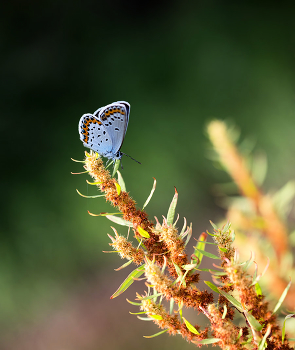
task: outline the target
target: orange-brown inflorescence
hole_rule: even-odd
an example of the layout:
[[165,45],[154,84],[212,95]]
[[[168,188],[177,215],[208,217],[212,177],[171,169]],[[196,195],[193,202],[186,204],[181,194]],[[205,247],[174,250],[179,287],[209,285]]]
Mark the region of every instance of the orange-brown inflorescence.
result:
[[153,319],[154,323],[158,325],[161,329],[167,329],[168,333],[173,335],[178,334],[190,341],[196,342],[206,338],[208,334],[208,330],[207,328],[202,332],[200,332],[199,327],[195,325],[195,327],[200,334],[195,334],[188,330],[185,324],[180,322],[177,315],[172,316],[168,313],[162,305],[157,304],[150,299],[146,300],[142,300],[141,310],[145,311],[149,317],[150,316]]
[[[177,228],[172,224],[168,225],[165,217],[162,225],[160,225],[158,221],[157,224],[154,230],[153,231],[155,234],[159,236],[159,241],[163,241],[166,247],[169,252],[170,257],[173,262],[178,263],[178,260],[183,256],[185,256],[184,251],[185,250],[184,243],[179,237]],[[183,264],[183,262],[179,260],[179,264]]]
[[130,197],[128,193],[123,191],[119,195],[115,183],[117,182],[103,166],[103,162],[99,156],[95,153],[91,153],[86,155],[85,162],[85,168],[96,182],[98,182],[98,185],[101,191],[105,193],[107,202],[108,201],[122,213],[124,219],[132,223],[135,231],[136,231],[138,226],[142,228],[152,234],[151,229],[154,225],[148,219],[146,212],[141,210],[136,209],[135,201]]
[[238,294],[242,305],[245,309],[249,313],[257,320],[263,320],[264,327],[261,332],[262,336],[264,335],[269,325],[271,328],[271,335],[267,339],[269,349],[290,349],[287,343],[282,344],[282,335],[280,330],[277,324],[277,320],[275,315],[268,308],[268,303],[264,301],[264,296],[256,294],[255,288],[252,284],[252,279],[241,266],[228,261],[227,265],[224,268],[229,280],[231,281],[233,288]]
[[210,304],[207,310],[210,316],[211,326],[213,333],[214,337],[221,339],[218,345],[223,349],[228,349],[232,350],[237,349],[247,349],[241,345],[245,339],[243,335],[239,338],[239,328],[232,323],[231,321],[222,319],[222,315],[219,311],[214,304]]
[[213,294],[206,291],[199,291],[195,286],[194,288],[181,286],[172,285],[173,281],[166,276],[155,263],[147,259],[146,258],[145,274],[150,284],[159,292],[164,294],[167,300],[169,300],[172,298],[178,303],[183,303],[185,306],[197,308],[202,307],[206,307],[209,303],[213,302]]
[[[114,228],[115,238],[110,236],[112,241],[111,246],[119,253],[121,257],[130,260],[139,265],[145,262],[145,275],[149,284],[168,301],[173,299],[180,307],[184,306],[197,309],[205,314],[211,322],[213,336],[220,339],[218,343],[224,350],[244,349],[242,343],[246,341],[248,328],[244,327],[242,332],[231,322],[234,312],[227,299],[221,295],[219,302],[219,310],[213,303],[213,294],[206,291],[201,291],[192,284],[199,281],[199,274],[192,271],[198,264],[190,264],[187,257],[183,240],[184,234],[179,234],[174,224],[168,224],[165,217],[162,226],[158,222],[155,227],[149,220],[146,212],[137,209],[134,201],[126,191],[119,191],[117,182],[104,167],[102,161],[99,156],[91,151],[90,155],[86,153],[85,168],[94,179],[101,191],[105,193],[106,199],[123,214],[123,218],[131,223],[136,237],[143,240],[143,248],[135,248],[126,238],[119,235]],[[226,276],[220,276],[223,286],[219,288],[231,294],[232,291],[239,294],[239,299],[245,310],[244,315],[247,320],[247,313],[251,313],[263,326],[260,339],[266,332],[267,327],[271,327],[271,333],[267,339],[268,349],[278,349],[289,350],[287,342],[280,344],[281,333],[277,325],[275,317],[268,310],[268,305],[263,300],[263,296],[257,296],[255,289],[251,284],[252,280],[241,267],[235,263],[234,250],[232,246],[233,234],[228,223],[223,229],[214,229],[214,239],[218,246],[222,263]],[[141,307],[154,321],[160,328],[164,328],[171,334],[179,334],[201,347],[200,340],[208,338],[208,327],[201,333],[198,325],[194,326],[197,332],[193,332],[187,328],[188,324],[179,320],[177,315],[170,315],[162,305],[156,304],[153,300],[140,297]],[[255,197],[257,194],[250,185],[242,191]],[[165,265],[169,274],[169,278],[160,267]],[[222,305],[226,305],[227,315],[222,314]],[[139,227],[149,234],[142,237]],[[258,347],[254,337],[253,347]],[[187,266],[192,266],[191,270],[186,270]]]
[[[145,211],[137,209],[135,201],[131,198],[127,192],[122,191],[119,195],[115,183],[117,183],[116,179],[112,178],[109,172],[105,169],[101,158],[95,153],[91,152],[90,154],[86,153],[85,164],[84,168],[88,171],[97,184],[101,191],[105,193],[107,200],[123,214],[123,218],[133,224],[133,229],[136,236],[142,238],[137,232],[138,226],[139,226],[150,234],[150,238],[145,240],[144,244],[148,252],[148,256],[151,258],[155,257],[158,264],[163,265],[163,254],[167,254],[170,255],[172,250],[173,256],[173,261],[179,265],[183,265],[189,263],[186,254],[183,254],[183,244],[177,236],[170,235],[168,247],[164,241],[159,241],[159,235],[155,233],[153,228],[154,224],[149,221],[147,213]],[[198,281],[198,274],[194,274],[188,277],[188,283],[193,283]],[[168,268],[173,276],[177,276],[174,268],[172,262],[168,262]],[[168,235],[170,229],[166,231]]]
[[168,313],[166,311],[163,305],[157,304],[152,300],[150,299],[146,299],[148,300],[142,300],[141,310],[146,311],[147,315],[152,317],[152,315],[161,316],[157,318],[153,318],[153,320],[160,328],[164,329],[168,329],[169,334],[178,334],[181,327],[181,324],[178,319],[177,315],[172,316]]
[[121,236],[117,234],[116,230],[114,230],[116,238],[110,237],[112,239],[112,243],[108,243],[113,247],[114,250],[118,251],[118,252],[121,257],[121,258],[125,258],[129,260],[133,260],[133,262],[137,265],[141,264],[143,260],[145,255],[143,249],[133,247],[132,243],[127,240],[124,236]]

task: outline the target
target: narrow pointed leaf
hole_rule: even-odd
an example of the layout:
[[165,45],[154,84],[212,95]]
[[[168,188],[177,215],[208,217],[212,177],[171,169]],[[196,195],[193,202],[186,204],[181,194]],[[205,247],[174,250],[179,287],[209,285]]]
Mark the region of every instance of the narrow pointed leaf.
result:
[[137,316],[137,318],[143,321],[153,321],[151,318],[147,317],[145,317]]
[[291,318],[295,318],[295,314],[290,314],[286,316],[283,324],[282,333],[282,343],[284,343],[285,335],[285,326],[287,319]]
[[175,213],[178,197],[178,193],[175,187],[175,193],[169,208],[167,215],[167,223],[168,225],[172,225],[173,223]]
[[187,222],[185,217],[184,219],[184,224],[182,229],[179,235],[182,239],[183,238],[182,235],[184,234]]
[[74,173],[75,172],[71,172],[71,174],[76,175],[82,174],[89,173],[89,170],[86,170],[86,171]]
[[112,215],[106,215],[106,219],[107,218],[111,221],[123,226],[132,227],[132,223],[125,220],[123,218]]
[[258,350],[263,350],[267,347],[266,340],[269,335],[271,331],[271,326],[269,325],[267,329],[265,334],[259,344]]
[[92,198],[105,197],[105,194],[97,195],[89,196],[81,194],[76,188],[77,193],[81,196],[85,198]]
[[174,300],[172,297],[170,300],[170,311],[169,309],[171,316],[173,314],[174,304]]
[[150,317],[156,320],[163,320],[163,317],[161,315],[157,315],[149,314],[149,318]]
[[72,158],[71,159],[72,161],[80,163],[85,163],[84,159],[83,161],[76,160]]
[[190,332],[194,333],[194,334],[198,335],[200,334],[196,329],[196,328],[189,323],[184,317],[182,317],[186,325],[186,326]]
[[115,269],[115,271],[118,271],[130,265],[133,261],[132,259],[126,262],[126,263],[119,267],[120,268]]
[[262,295],[262,291],[260,286],[258,282],[255,284],[255,289],[257,296],[258,296]]
[[120,286],[116,292],[111,296],[111,300],[112,299],[118,296],[124,292],[134,281],[134,278],[138,278],[139,277],[144,273],[145,265],[142,265],[130,273],[128,276]]
[[130,300],[126,298],[127,302],[131,304],[132,305],[136,306],[140,306],[143,304],[141,303],[130,301]]
[[217,232],[218,228],[210,219],[209,221],[213,228],[214,228]]
[[188,230],[187,237],[186,241],[184,245],[185,247],[187,245],[192,236],[192,224],[191,222],[189,229]]
[[291,285],[291,281],[290,281],[285,289],[282,294],[279,300],[274,309],[273,314],[279,309],[283,302],[288,292]]
[[86,182],[90,185],[96,185],[104,183],[102,182],[89,182],[87,179]]
[[119,184],[116,182],[115,183],[115,184],[118,196],[119,196],[121,192],[121,188]]
[[150,236],[148,232],[139,226],[137,228],[138,233],[143,237],[146,238],[150,238]]
[[224,305],[224,311],[222,317],[222,319],[225,319],[227,312],[227,307],[225,303]]
[[212,344],[220,341],[222,339],[216,338],[206,338],[208,339],[204,339],[199,341],[193,341],[193,343],[198,344],[206,345],[207,344]]
[[154,177],[154,181],[152,189],[149,196],[148,197],[143,206],[142,210],[147,206],[151,199],[153,195],[156,188],[156,180]]
[[112,172],[112,177],[114,177],[116,173],[119,168],[120,164],[120,159],[116,159],[114,166],[113,173]]
[[[205,247],[205,242],[207,238],[207,235],[204,231],[200,236],[196,247],[195,248],[194,254],[196,257],[197,258],[196,261],[198,264],[199,267],[202,261],[203,255],[202,251],[204,251]],[[194,259],[193,261],[195,262]]]
[[255,319],[253,315],[245,311],[244,312],[244,313],[247,319],[250,324],[256,331],[260,332],[262,330],[263,326],[264,325],[262,325]]
[[208,281],[204,281],[204,283],[214,291],[218,293],[223,295],[229,301],[240,311],[243,312],[245,311],[242,306],[241,303],[232,296],[229,294],[223,291],[218,289],[214,284]]
[[158,293],[144,297],[140,298],[140,300],[147,300],[156,298],[163,295],[161,294],[163,293]]
[[205,256],[210,257],[208,258],[216,259],[220,260],[220,257],[213,254],[200,249],[196,248],[196,252],[197,251],[204,255]]
[[126,192],[126,186],[123,178],[119,170],[117,170],[118,182],[120,186],[122,191]]
[[160,335],[168,331],[168,329],[167,329],[165,330],[164,330],[153,335],[149,336],[144,336],[142,337],[148,338],[152,338]]
[[184,270],[188,270],[188,271],[192,270],[196,268],[197,264],[188,264],[186,265],[182,265],[182,267]]

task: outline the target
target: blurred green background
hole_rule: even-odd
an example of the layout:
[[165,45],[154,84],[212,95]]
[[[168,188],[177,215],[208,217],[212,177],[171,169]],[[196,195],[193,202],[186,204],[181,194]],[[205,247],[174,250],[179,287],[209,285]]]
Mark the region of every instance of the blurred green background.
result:
[[[195,347],[179,338],[166,335],[148,340],[141,336],[159,332],[154,324],[137,320],[129,311],[138,312],[124,298],[134,299],[136,291],[141,292],[144,286],[139,282],[124,294],[113,300],[108,299],[131,270],[112,271],[123,263],[115,254],[103,254],[102,250],[109,250],[107,233],[112,233],[108,219],[88,216],[87,210],[97,213],[112,209],[101,199],[85,199],[77,195],[76,188],[85,194],[96,194],[96,189],[86,184],[87,175],[70,175],[83,170],[81,164],[72,162],[70,158],[83,159],[85,149],[79,139],[78,122],[82,114],[94,112],[99,107],[118,100],[127,100],[131,105],[130,121],[122,151],[141,161],[142,166],[124,156],[122,173],[128,190],[139,205],[143,204],[151,189],[154,176],[157,180],[157,190],[147,209],[150,217],[166,215],[176,185],[179,194],[178,213],[192,223],[195,237],[210,227],[209,220],[218,221],[225,214],[216,204],[212,191],[213,184],[229,180],[225,174],[215,169],[206,156],[209,145],[204,132],[206,123],[213,118],[229,119],[240,127],[243,135],[255,138],[258,146],[269,154],[269,168],[265,189],[279,187],[294,176],[295,79],[295,36],[294,7],[283,3],[272,3],[204,1],[165,1],[149,2],[127,1],[11,1],[2,6],[0,26],[1,58],[0,72],[1,82],[2,145],[0,251],[0,349],[147,349],[151,347],[166,349],[190,349]],[[202,317],[190,311],[188,318],[193,323],[207,322]],[[119,234],[127,232],[118,227]]]

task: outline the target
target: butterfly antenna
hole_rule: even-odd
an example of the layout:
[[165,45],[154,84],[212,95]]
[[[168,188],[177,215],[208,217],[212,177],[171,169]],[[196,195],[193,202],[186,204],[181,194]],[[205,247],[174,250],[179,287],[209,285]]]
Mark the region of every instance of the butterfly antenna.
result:
[[136,160],[132,157],[122,152],[121,153],[126,156],[127,156],[138,163],[141,164],[140,162]]

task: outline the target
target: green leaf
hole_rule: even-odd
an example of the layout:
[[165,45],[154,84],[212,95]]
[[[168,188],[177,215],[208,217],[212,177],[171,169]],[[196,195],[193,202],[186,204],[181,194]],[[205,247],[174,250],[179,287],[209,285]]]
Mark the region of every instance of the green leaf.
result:
[[112,215],[106,215],[106,219],[107,218],[111,221],[123,226],[132,227],[132,223],[123,219],[123,218]]
[[147,206],[151,199],[153,195],[156,188],[156,180],[154,177],[154,181],[152,189],[149,196],[148,197],[143,206],[142,210]]
[[132,271],[120,286],[117,290],[111,297],[111,299],[112,299],[118,296],[124,292],[134,281],[134,278],[138,278],[143,274],[145,269],[145,265],[144,264]]
[[208,281],[204,281],[205,284],[214,291],[222,295],[236,307],[239,311],[243,312],[245,311],[242,306],[241,303],[232,296],[229,294],[223,291],[218,289],[214,284]]
[[76,188],[77,193],[81,196],[85,198],[92,198],[105,197],[105,194],[90,196],[85,195],[81,194]]
[[174,304],[174,300],[172,297],[170,300],[170,314],[172,315],[173,314]]
[[172,225],[173,223],[175,212],[176,207],[178,198],[178,194],[176,188],[175,189],[175,193],[169,208],[167,215],[167,223],[168,225]]
[[223,233],[227,232],[230,228],[231,227],[231,223],[228,221],[226,225],[225,223],[225,225],[222,229],[222,233]]
[[81,163],[85,163],[85,160],[82,161],[73,159],[72,157],[71,159],[72,161]]
[[200,265],[202,261],[203,255],[204,254],[199,251],[204,251],[205,247],[205,244],[207,237],[206,233],[203,232],[200,236],[196,248],[195,246],[194,257],[195,255],[197,259],[193,259],[194,262],[197,262],[198,265],[196,266],[200,266]]
[[118,183],[120,186],[122,191],[126,192],[126,186],[123,178],[119,170],[117,170],[118,182]]
[[184,317],[182,317],[186,325],[186,326],[190,332],[194,333],[194,334],[198,335],[200,334],[196,329],[196,328],[189,323]]
[[86,182],[90,185],[96,185],[104,183],[102,182],[89,182],[87,179]]
[[148,232],[139,226],[137,226],[137,230],[140,235],[145,238],[150,238],[150,236]]
[[144,311],[140,312],[134,313],[132,312],[128,312],[132,315],[136,315],[145,314],[147,313]]
[[149,314],[148,316],[156,320],[163,320],[163,317],[160,315],[155,315]]
[[254,316],[249,313],[245,311],[244,312],[244,313],[247,319],[250,324],[256,331],[260,332],[262,330],[263,326],[263,325],[260,324],[254,317]]
[[[206,245],[208,244],[209,245],[219,245],[217,243],[204,241],[203,243]],[[197,242],[200,242],[198,239]],[[201,248],[200,247],[200,249],[201,249]]]
[[182,265],[182,267],[184,270],[188,270],[188,271],[192,270],[196,268],[197,264],[188,264],[186,265]]
[[220,271],[221,270],[217,270],[205,268],[197,268],[196,270],[200,271],[204,271],[214,273],[219,273]]
[[213,254],[200,249],[196,248],[196,250],[203,254],[203,255],[213,259],[217,259],[220,260],[220,257]]
[[227,252],[228,250],[225,248],[219,247],[219,250],[223,252]]
[[112,172],[112,177],[114,177],[116,173],[119,168],[120,164],[120,159],[116,159],[114,166],[113,173]]
[[214,291],[220,294],[220,292],[218,288],[212,283],[209,281],[204,281],[205,284],[209,286],[208,287],[212,289]]
[[119,184],[116,182],[115,181],[115,185],[117,192],[118,196],[119,196],[121,192],[121,188]]
[[148,317],[145,317],[137,316],[137,318],[143,321],[152,321],[152,319]]
[[208,339],[204,339],[199,341],[193,341],[193,343],[198,344],[206,345],[207,344],[212,344],[220,341],[222,339],[216,338],[206,338]]
[[162,295],[162,293],[158,293],[151,295],[150,295],[139,299],[142,300],[147,300],[156,298]]
[[258,296],[262,295],[262,291],[260,286],[258,282],[255,284],[255,289],[257,296]]
[[215,276],[223,276],[227,275],[227,273],[223,271],[221,271],[209,269],[209,272],[213,273]]
[[285,289],[282,294],[279,300],[274,309],[273,314],[279,309],[283,302],[288,292],[291,285],[291,281],[290,281]]
[[[184,224],[182,229],[179,235],[181,239],[182,238],[184,238],[182,236],[184,235],[187,222],[185,217],[184,219]],[[294,237],[295,235],[295,230],[294,232]],[[295,242],[295,239],[294,240]]]
[[222,319],[225,319],[227,312],[227,307],[224,303],[224,313],[223,311]]
[[192,236],[192,224],[191,222],[190,226],[187,231],[187,234],[185,234],[183,236],[184,239],[185,235],[187,235],[187,238],[185,244],[184,242],[184,246],[186,246],[191,238]]
[[287,319],[294,318],[295,318],[295,314],[290,314],[286,316],[283,324],[282,333],[282,343],[284,343],[285,335],[285,326]]
[[130,301],[130,300],[126,298],[127,302],[131,304],[132,305],[136,306],[140,306],[143,304],[141,303]]
[[118,268],[114,270],[117,271],[118,271],[130,265],[133,261],[133,259],[132,259],[128,261]]
[[266,340],[269,335],[271,331],[271,326],[269,325],[264,336],[260,342],[259,345],[258,350],[263,350],[268,347],[267,346]]
[[218,227],[210,220],[209,221],[210,223],[214,229],[214,230],[218,231]]
[[168,329],[167,329],[165,330],[164,330],[153,335],[149,336],[144,336],[142,337],[148,338],[152,338],[160,335],[168,331]]

